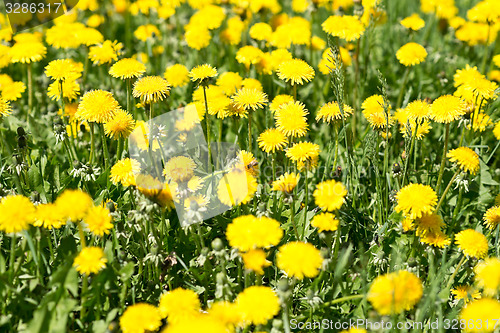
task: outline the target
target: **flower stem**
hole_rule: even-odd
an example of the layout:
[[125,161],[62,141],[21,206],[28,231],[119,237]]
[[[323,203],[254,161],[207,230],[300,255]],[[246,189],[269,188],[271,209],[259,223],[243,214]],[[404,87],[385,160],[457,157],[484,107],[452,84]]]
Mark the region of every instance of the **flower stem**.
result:
[[462,266],[466,259],[465,255],[463,255],[460,261],[456,267],[455,270],[451,276],[448,282],[447,286],[445,290],[448,291],[449,291],[453,283],[454,279],[456,276],[461,266]]
[[292,204],[290,210],[290,216],[297,242],[300,239],[298,231],[295,220],[295,197],[293,193],[291,196],[292,200]]
[[14,278],[14,272],[15,260],[15,256],[16,244],[17,238],[15,233],[13,233],[11,237],[11,246],[9,264],[10,262],[9,271],[10,281],[13,282]]
[[403,78],[402,84],[400,90],[400,91],[397,102],[397,108],[400,108],[403,99],[404,93],[409,76],[410,68],[411,67],[406,67],[406,69]]
[[251,152],[252,152],[252,115],[251,110],[248,115],[248,151]]
[[31,63],[28,63],[27,65],[27,69],[28,89],[28,106],[27,119],[28,119],[31,112],[32,112],[33,100],[33,93],[32,74],[32,67]]
[[450,129],[450,125],[448,122],[446,125],[444,142],[444,146],[442,158],[439,172],[438,179],[436,185],[436,192],[439,193],[440,188],[443,176],[446,159],[446,154],[447,154],[449,138]]
[[438,211],[444,200],[444,199],[455,179],[458,175],[460,173],[460,169],[458,169],[452,177],[450,181],[444,191],[436,207],[436,212]]
[[[308,171],[306,166],[305,175],[305,199],[304,214],[303,227],[302,240],[304,240],[306,236],[306,232],[308,225],[307,226],[307,221],[308,203],[309,191],[308,187],[309,187]],[[305,163],[308,164],[308,162]]]
[[110,158],[109,154],[108,149],[106,138],[104,130],[104,126],[105,125],[101,124],[99,126],[100,136],[101,134],[102,148],[103,146],[104,159],[105,169],[109,169],[108,168],[110,164]]
[[95,140],[94,127],[94,123],[92,122],[89,123],[90,127],[91,143],[91,148],[89,158],[89,164],[92,164],[94,160],[95,150]]
[[205,118],[207,133],[207,137],[208,155],[208,159],[207,164],[209,172],[211,172],[211,163],[212,159],[210,139],[210,122],[209,117],[208,104],[206,92],[206,87],[207,86],[203,85],[203,89],[205,106],[206,114],[205,113]]

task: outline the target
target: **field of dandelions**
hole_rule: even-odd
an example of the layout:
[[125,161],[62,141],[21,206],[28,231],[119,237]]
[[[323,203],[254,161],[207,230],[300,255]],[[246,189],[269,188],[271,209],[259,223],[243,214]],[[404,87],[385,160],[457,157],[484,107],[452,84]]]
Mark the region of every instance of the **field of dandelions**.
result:
[[[500,332],[500,118],[498,101],[500,74],[500,1],[492,0],[82,0],[57,19],[27,30],[13,32],[1,3],[0,29],[0,332],[164,332],[168,333],[297,332]],[[10,15],[16,25],[28,22],[43,14]],[[155,120],[178,115],[171,127]],[[193,136],[205,144],[190,150]],[[230,144],[234,156],[219,147]],[[168,135],[168,145],[159,143]],[[176,156],[166,154],[178,148]]]

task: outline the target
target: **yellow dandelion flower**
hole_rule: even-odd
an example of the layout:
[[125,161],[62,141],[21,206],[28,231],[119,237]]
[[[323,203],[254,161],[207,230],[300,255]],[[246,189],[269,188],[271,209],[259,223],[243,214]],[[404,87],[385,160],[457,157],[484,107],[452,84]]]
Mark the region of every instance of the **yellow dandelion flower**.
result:
[[280,312],[280,304],[279,299],[275,292],[271,288],[263,286],[251,286],[242,291],[236,298],[236,303],[243,316],[244,321],[250,324],[259,325],[263,325]]
[[159,76],[147,76],[142,78],[141,78],[134,83],[133,94],[134,98],[140,98],[143,103],[154,103],[158,101],[162,101],[164,98],[169,96],[170,92],[171,86],[168,81],[164,79]]
[[473,301],[463,308],[460,314],[460,320],[466,323],[464,331],[469,333],[477,333],[494,332],[497,325],[495,324],[498,320],[498,315],[500,312],[500,302],[497,300],[489,298],[484,298]]
[[163,172],[166,178],[172,181],[177,182],[186,182],[192,178],[194,174],[193,174],[196,167],[195,163],[190,157],[184,156],[178,156],[170,159],[165,165]]
[[263,22],[258,22],[250,27],[249,33],[251,38],[252,38],[259,41],[269,41],[271,37],[273,31],[272,27],[268,24]]
[[[390,126],[394,123],[394,119],[390,112],[391,107],[390,105],[386,105],[383,96],[379,95],[373,95],[364,100],[361,106],[363,114],[373,128],[384,128],[388,125]],[[385,113],[385,109],[387,109],[388,113]]]
[[266,259],[266,253],[261,249],[253,249],[241,254],[242,259],[246,269],[253,271],[263,276],[264,272],[263,268],[270,266],[271,262]]
[[291,160],[297,163],[298,170],[309,169],[313,169],[317,166],[319,153],[320,151],[319,145],[313,143],[307,142],[299,142],[290,147],[286,151],[286,156]]
[[400,21],[401,25],[402,25],[406,28],[416,31],[420,30],[421,29],[425,26],[425,21],[416,13],[415,13],[410,16]]
[[233,206],[249,202],[253,197],[257,190],[258,185],[256,179],[249,174],[237,169],[229,172],[218,182],[217,193],[220,202],[227,206]]
[[11,107],[10,102],[0,97],[0,117],[4,117],[10,114],[12,110]]
[[338,38],[343,39],[349,42],[355,41],[361,37],[365,30],[364,26],[357,16],[352,16],[348,15],[338,16],[330,16],[326,21],[322,23],[322,27],[325,32],[333,36]]
[[[63,98],[64,98],[70,101],[76,100],[80,93],[80,85],[74,80],[66,80],[62,82]],[[61,86],[61,82],[55,81],[49,85],[47,95],[53,100],[59,101],[61,97],[61,91],[60,93]]]
[[121,330],[125,333],[140,333],[153,332],[159,329],[162,325],[161,317],[158,308],[152,305],[144,303],[137,303],[127,307],[123,314],[121,316],[119,320]]
[[398,314],[406,310],[411,310],[420,300],[423,294],[423,288],[422,283],[416,275],[407,271],[399,271],[379,276],[376,278],[370,287],[367,298],[378,313],[382,315]]
[[47,50],[45,46],[40,42],[34,41],[29,42],[17,42],[10,48],[9,53],[12,63],[32,63],[37,62],[41,60],[45,57]]
[[152,39],[157,38],[161,39],[161,34],[159,29],[154,25],[150,24],[145,24],[147,25],[142,25],[137,28],[134,32],[134,37],[135,37],[140,40],[145,42],[150,38]]
[[236,55],[236,60],[240,63],[245,65],[247,69],[252,65],[258,64],[260,60],[263,55],[263,51],[256,47],[249,45],[241,47],[237,52]]
[[14,82],[4,87],[1,92],[1,96],[4,100],[9,101],[15,101],[22,97],[22,94],[25,92],[26,88],[25,84],[22,82]]
[[483,217],[484,224],[491,230],[494,230],[500,223],[500,206],[497,205],[487,210]]
[[437,195],[433,189],[429,185],[415,184],[409,184],[401,189],[397,194],[396,197],[398,203],[395,208],[396,212],[403,212],[403,215],[412,219],[421,218],[425,214],[432,214],[437,203]]
[[465,305],[466,304],[474,300],[481,298],[481,294],[477,291],[472,288],[472,287],[465,285],[461,286],[459,286],[455,289],[451,289],[451,293],[454,297],[455,301],[465,300],[464,301]]
[[488,242],[486,238],[483,234],[476,231],[472,229],[468,229],[460,232],[455,235],[455,242],[463,253],[468,256],[473,257],[481,259],[487,256],[488,250]]
[[77,66],[72,60],[68,59],[58,59],[50,62],[45,68],[45,75],[50,78],[56,81],[73,80],[77,79],[81,76],[81,72]]
[[282,132],[277,129],[272,128],[268,129],[260,134],[257,140],[259,148],[265,152],[269,154],[269,153],[273,153],[277,151],[280,151],[286,146],[287,142],[286,136]]
[[316,190],[312,193],[315,199],[315,203],[322,209],[328,211],[332,211],[340,209],[344,202],[345,198],[347,194],[347,190],[343,184],[334,180],[327,180],[316,185]]
[[467,147],[459,147],[459,148],[451,150],[447,153],[447,157],[449,158],[451,162],[456,163],[463,171],[468,172],[472,174],[476,174],[479,169],[479,156],[471,149]]
[[264,107],[264,105],[268,102],[267,95],[259,90],[255,89],[242,88],[235,93],[232,97],[232,101],[236,107],[242,108],[246,110],[251,110],[255,111]]
[[36,219],[33,225],[39,227],[44,226],[42,227],[49,229],[53,229],[51,228],[57,229],[64,225],[66,221],[64,216],[58,206],[52,203],[42,204],[36,206]]
[[486,295],[494,296],[499,292],[500,288],[500,258],[486,258],[485,260],[477,264],[475,268],[474,267],[475,280],[478,286],[483,289]]
[[420,237],[420,241],[421,243],[430,245],[435,247],[442,248],[451,244],[451,239],[444,233],[440,230],[439,230],[435,232],[427,232],[424,236]]
[[115,139],[123,138],[127,138],[130,134],[135,128],[135,122],[131,114],[121,109],[118,109],[110,120],[104,123],[104,127],[105,133],[108,137]]
[[113,228],[112,219],[111,215],[108,209],[102,206],[93,206],[88,210],[86,215],[83,219],[87,227],[93,234],[101,237],[105,234],[109,234],[110,230]]
[[80,274],[88,275],[92,274],[96,274],[106,266],[107,259],[105,258],[104,253],[102,249],[98,247],[84,247],[74,260],[73,265]]
[[86,193],[80,190],[65,190],[57,199],[55,203],[61,211],[65,218],[70,220],[76,222],[84,218],[87,214],[88,210],[92,207],[93,203],[92,198]]
[[142,63],[135,59],[131,58],[125,58],[118,61],[110,67],[109,73],[112,77],[119,78],[123,80],[126,79],[136,78],[139,77],[146,72],[146,66]]
[[276,257],[276,265],[290,277],[294,277],[301,280],[305,277],[312,278],[318,275],[322,265],[323,259],[319,250],[315,248],[312,244],[297,241],[288,243],[280,247]]
[[84,120],[90,122],[104,123],[110,120],[119,109],[119,105],[110,92],[99,90],[91,90],[83,95],[78,107],[75,117],[79,120]]
[[416,231],[416,235],[422,237],[430,233],[436,233],[440,231],[445,225],[443,221],[441,216],[433,213],[434,214],[425,214],[415,220],[416,227],[417,227]]
[[193,82],[197,82],[200,84],[207,83],[209,79],[214,77],[217,76],[217,69],[208,64],[202,64],[204,65],[197,66],[192,69],[189,73],[189,76]]
[[280,191],[284,193],[285,194],[291,194],[297,185],[300,178],[300,175],[298,175],[294,173],[285,173],[272,183],[272,190],[275,191]]
[[419,124],[422,120],[426,120],[429,117],[431,112],[431,108],[429,104],[426,102],[421,100],[417,100],[408,104],[406,108],[407,116],[408,114],[409,119],[417,121]]
[[127,158],[120,160],[111,168],[110,173],[110,179],[112,183],[116,185],[119,183],[126,187],[137,184],[136,183],[134,174],[139,174],[140,170],[140,163],[134,159]]
[[396,56],[400,63],[407,67],[416,65],[422,63],[426,58],[428,54],[424,47],[419,44],[413,42],[409,42],[403,46],[397,51]]
[[210,43],[212,37],[209,30],[205,26],[197,25],[191,25],[186,29],[184,37],[186,42],[189,47],[193,49],[200,50],[207,47]]
[[234,94],[237,90],[241,88],[243,79],[242,78],[238,73],[234,72],[226,72],[222,74],[221,74],[217,80],[216,84],[217,84],[227,96],[230,96]]
[[123,44],[116,41],[107,40],[102,43],[89,48],[88,58],[92,61],[94,65],[100,65],[113,62],[113,61],[117,61],[118,57],[121,53],[122,45]]
[[431,106],[431,118],[435,121],[439,123],[450,123],[453,121],[458,119],[466,113],[466,103],[461,99],[457,97],[450,95],[445,95],[440,97],[433,102]]
[[194,317],[200,313],[200,302],[197,293],[189,289],[177,288],[161,295],[158,308],[162,318],[167,318],[169,323],[174,323]]
[[290,82],[292,86],[297,84],[302,85],[305,83],[309,82],[314,78],[315,74],[314,69],[308,64],[304,60],[298,59],[291,59],[280,64],[277,69],[277,74],[280,79],[286,82]]
[[164,75],[165,79],[173,86],[171,87],[180,87],[185,86],[188,82],[189,84],[189,72],[185,65],[179,64],[175,64],[171,66],[170,66],[165,70]]
[[281,106],[279,110],[275,114],[276,124],[277,129],[285,135],[289,137],[302,137],[306,135],[308,126],[307,119],[308,112],[305,108],[305,106],[302,102],[294,101],[295,102],[290,102]]
[[339,221],[336,219],[334,214],[330,213],[321,213],[315,216],[314,216],[311,222],[311,226],[318,228],[319,232],[330,231],[335,231],[338,229],[339,225]]
[[294,102],[294,100],[293,96],[283,94],[281,95],[277,95],[272,101],[269,106],[269,109],[274,113],[282,107],[280,106],[282,106],[291,102]]
[[349,116],[353,113],[353,108],[347,105],[343,105],[342,112],[337,102],[329,102],[321,107],[318,111],[316,118],[316,122],[321,120],[328,123],[337,121],[338,120],[342,120],[343,117],[347,118]]
[[[226,301],[218,301],[214,302],[208,310],[208,316],[214,319],[230,328],[233,328],[238,325],[242,323],[242,315],[239,310],[236,304]],[[202,331],[206,331],[205,326],[203,326],[203,329],[193,330],[191,331],[195,332]],[[189,332],[188,330],[179,331],[179,333]]]
[[12,195],[1,198],[0,202],[0,231],[7,233],[16,233],[28,229],[29,225],[34,222],[36,215],[35,207],[29,199],[21,195]]
[[283,235],[283,231],[280,226],[279,222],[271,218],[265,217],[257,217],[250,215],[245,215],[236,218],[227,226],[226,235],[230,246],[237,249],[242,252],[246,252],[258,248],[265,249],[278,244],[281,240]]

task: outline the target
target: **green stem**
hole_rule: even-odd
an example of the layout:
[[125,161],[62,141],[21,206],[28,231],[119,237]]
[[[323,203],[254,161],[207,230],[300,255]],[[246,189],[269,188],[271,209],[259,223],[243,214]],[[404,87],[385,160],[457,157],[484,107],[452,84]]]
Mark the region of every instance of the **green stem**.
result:
[[307,222],[308,202],[309,192],[308,185],[309,187],[308,169],[307,171],[308,162],[306,162],[305,179],[305,205],[304,210],[303,229],[302,240],[305,240],[307,228],[308,226]]
[[30,113],[31,115],[33,104],[33,93],[32,74],[32,64],[30,63],[27,64],[28,88],[28,107],[27,118],[28,120]]
[[292,204],[290,210],[290,216],[297,242],[300,239],[298,231],[295,220],[295,198],[294,194],[291,195],[292,199]]
[[89,158],[89,163],[91,166],[94,160],[95,150],[95,140],[94,127],[94,123],[92,122],[89,123],[90,127],[91,143],[91,148]]
[[443,176],[446,160],[446,155],[448,150],[448,146],[450,129],[450,125],[448,122],[446,125],[444,142],[444,146],[442,158],[439,173],[437,182],[436,187],[436,192],[439,193],[440,188]]
[[15,258],[15,254],[17,239],[17,237],[15,233],[12,233],[11,238],[11,244],[10,255],[9,264],[10,262],[9,271],[10,280],[13,284],[14,278],[14,274]]
[[396,106],[398,107],[396,108],[400,108],[403,99],[404,93],[409,76],[410,68],[411,67],[406,67],[401,87]]
[[447,286],[445,290],[448,291],[449,291],[460,268],[464,263],[466,259],[465,255],[463,255],[460,261],[455,269],[455,270],[449,280]]
[[110,163],[110,157],[109,155],[107,142],[104,130],[104,125],[100,123],[99,128],[101,138],[104,156],[104,162],[106,171],[109,167]]
[[439,209],[442,204],[447,193],[451,187],[455,179],[458,175],[460,173],[460,169],[457,169],[457,170],[451,179],[444,191],[436,207],[436,210],[434,211],[438,212]]
[[206,87],[207,86],[203,85],[203,89],[205,106],[206,113],[205,118],[207,132],[207,136],[208,156],[208,162],[207,164],[209,172],[211,172],[212,159],[210,139],[210,121],[209,117],[208,104],[206,92]]
[[252,117],[252,113],[253,112],[249,111],[248,116],[248,151],[251,152],[252,152]]

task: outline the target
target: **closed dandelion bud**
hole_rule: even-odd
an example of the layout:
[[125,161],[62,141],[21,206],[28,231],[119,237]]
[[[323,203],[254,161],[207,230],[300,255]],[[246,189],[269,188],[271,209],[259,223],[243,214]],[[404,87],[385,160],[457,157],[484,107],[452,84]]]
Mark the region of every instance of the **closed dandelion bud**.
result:
[[280,319],[274,319],[272,323],[272,328],[277,330],[281,332],[283,327],[283,321]]
[[82,124],[84,123],[80,124],[80,131],[81,133],[85,133],[86,132],[86,128],[84,124]]
[[25,136],[26,134],[26,133],[23,127],[21,127],[21,126],[17,128],[17,132],[18,136]]
[[321,251],[321,257],[325,259],[328,259],[330,256],[330,252],[329,250],[325,248],[321,248],[320,253]]
[[409,267],[413,267],[417,266],[418,263],[417,262],[415,259],[416,258],[410,257],[408,260],[408,265]]
[[110,201],[106,203],[106,207],[109,211],[111,213],[115,212],[115,206],[113,202]]
[[221,239],[219,238],[217,238],[213,240],[211,244],[213,250],[217,251],[221,251],[223,249],[224,245]]
[[117,323],[113,321],[114,322],[111,322],[108,326],[108,331],[113,332],[118,332],[118,329],[119,327]]
[[285,292],[289,290],[289,286],[288,281],[287,279],[281,279],[278,283],[278,285],[277,286],[279,291]]
[[202,256],[206,256],[208,255],[210,250],[209,249],[208,247],[204,247],[203,249],[202,247],[201,254]]
[[224,273],[222,272],[218,272],[216,276],[216,280],[217,284],[224,284],[226,280],[226,277]]
[[394,163],[392,169],[393,174],[394,176],[398,176],[401,175],[401,167],[399,163]]
[[33,202],[40,202],[40,193],[37,191],[33,191],[30,196],[30,200]]
[[342,177],[342,168],[341,166],[337,166],[334,176],[334,178],[339,179]]
[[404,161],[406,158],[406,151],[403,151],[402,155],[401,156],[401,157]]
[[306,297],[308,301],[314,300],[313,299],[315,295],[314,291],[310,289],[309,289],[306,294]]
[[27,147],[27,143],[26,138],[25,136],[19,136],[18,139],[18,147],[21,149],[23,149]]

